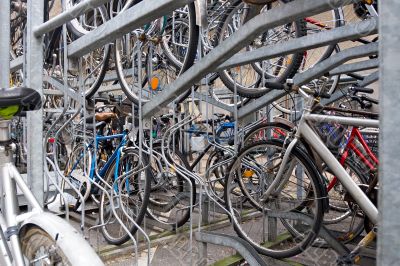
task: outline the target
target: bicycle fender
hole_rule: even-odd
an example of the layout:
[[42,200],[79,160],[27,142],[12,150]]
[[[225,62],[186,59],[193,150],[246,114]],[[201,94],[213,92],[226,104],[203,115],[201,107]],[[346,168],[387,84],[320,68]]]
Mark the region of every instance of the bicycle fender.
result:
[[71,226],[68,222],[57,216],[49,213],[45,213],[34,214],[25,220],[20,229],[20,235],[24,233],[29,227],[34,226],[38,227],[51,236],[57,243],[57,244],[61,249],[68,260],[74,265],[84,265],[103,266],[104,264],[89,244],[78,231]]

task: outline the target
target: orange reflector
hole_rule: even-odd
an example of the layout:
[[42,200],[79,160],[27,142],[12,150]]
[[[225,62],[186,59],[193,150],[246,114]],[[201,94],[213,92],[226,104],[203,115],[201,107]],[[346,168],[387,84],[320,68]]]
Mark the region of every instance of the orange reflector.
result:
[[254,173],[254,171],[252,170],[245,170],[243,173],[243,177],[248,178],[252,177]]
[[150,80],[150,86],[152,90],[157,90],[159,87],[160,81],[158,77],[152,77]]

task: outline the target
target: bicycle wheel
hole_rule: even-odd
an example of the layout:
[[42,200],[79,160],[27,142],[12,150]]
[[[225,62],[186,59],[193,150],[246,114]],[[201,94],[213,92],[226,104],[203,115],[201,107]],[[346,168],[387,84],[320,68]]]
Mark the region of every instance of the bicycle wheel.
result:
[[[342,9],[333,9],[335,10],[328,11],[305,19],[306,23],[306,27],[307,35],[317,34],[324,31],[328,31],[333,29],[344,25],[344,21]],[[333,44],[325,46],[306,51],[304,58],[302,69],[303,71],[308,69],[312,67],[316,64],[330,57],[335,49],[337,44]]]
[[[64,252],[57,244],[57,240],[52,237],[45,231],[41,228],[33,226],[27,230],[21,238],[21,244],[22,252],[29,265],[73,265],[67,257]],[[100,259],[97,257],[93,257],[92,265],[102,265]],[[85,241],[83,237],[81,241]],[[85,256],[89,256],[89,255],[85,253]],[[82,245],[80,242],[78,246]],[[69,243],[72,245],[74,243]]]
[[[207,159],[206,165],[205,169],[206,169],[205,179],[208,181],[209,185],[212,189],[217,197],[217,201],[218,199],[222,204],[224,201],[224,196],[225,178],[224,176],[227,171],[227,167],[229,164],[231,157],[224,154],[223,150],[215,149],[210,153]],[[227,162],[225,161],[230,160]]]
[[[337,181],[331,171],[328,168],[324,173],[324,177],[329,181],[328,190],[329,203],[330,211],[324,215],[324,223],[326,226],[337,239],[346,243],[352,240],[360,234],[361,234],[364,228],[364,214],[357,204],[349,200],[346,189],[345,189],[338,179]],[[343,166],[357,185],[367,184],[367,180],[365,177],[352,160],[347,159]]]
[[25,233],[21,239],[21,243],[22,251],[24,255],[29,262],[29,265],[39,265],[41,259],[44,260],[44,256],[52,261],[52,265],[72,265],[69,261],[62,250],[57,249],[54,251],[54,247],[57,247],[56,241],[49,235],[45,231],[38,227],[32,227]]
[[[131,239],[128,234],[121,225],[117,218],[118,217],[133,236],[139,228],[126,216],[131,218],[140,226],[144,218],[149,200],[150,186],[149,180],[151,175],[148,165],[148,158],[143,154],[140,158],[138,151],[131,148],[125,148],[122,153],[118,161],[118,167],[116,159],[111,164],[105,176],[105,180],[110,187],[106,186],[103,188],[109,193],[102,192],[100,200],[100,209],[99,216],[100,224],[102,224],[101,231],[104,237],[109,244],[120,245]],[[112,210],[113,204],[117,217]],[[110,198],[112,193],[112,200]]]
[[172,166],[167,165],[162,157],[161,148],[160,144],[153,147],[154,152],[151,161],[152,176],[151,177],[151,190],[147,212],[150,217],[160,223],[171,227],[171,230],[175,230],[185,224],[190,218],[190,197],[192,197],[194,203],[196,199],[196,190],[195,181],[191,179],[189,181],[176,171],[179,166],[190,170],[189,164],[184,156],[176,149],[171,148],[171,153],[173,154],[166,153],[167,159],[172,165]]
[[[89,197],[91,190],[91,183],[89,179],[91,170],[92,156],[90,151],[84,143],[78,143],[75,147],[68,158],[64,172],[65,177],[72,185],[75,189],[71,188],[70,184],[69,184],[62,178],[61,184],[61,188],[63,193],[67,193],[73,197],[74,201],[66,203],[62,202],[61,201],[61,205],[71,207],[76,211],[79,207],[81,203],[81,195],[84,199],[86,201]],[[75,191],[75,190],[79,191],[80,195]]]
[[[294,256],[304,251],[314,240],[318,234],[322,221],[323,215],[322,184],[317,171],[309,157],[299,148],[295,147],[283,172],[283,181],[279,186],[267,199],[262,201],[262,195],[268,188],[278,172],[285,149],[282,142],[277,140],[269,140],[254,143],[242,149],[232,164],[226,176],[225,197],[226,207],[230,211],[234,228],[238,235],[247,241],[261,254],[275,258],[284,258]],[[247,199],[246,203],[236,204],[238,195]],[[290,231],[296,229],[296,235]]]
[[[240,96],[250,98],[257,98],[268,92],[270,88],[265,88],[262,83],[263,80],[273,80],[279,82],[284,82],[288,78],[292,78],[300,67],[303,60],[303,53],[296,53],[291,55],[287,55],[275,58],[224,70],[219,73],[221,80],[229,90],[234,91],[236,83],[237,92]],[[275,44],[286,41],[290,39],[302,37],[306,34],[304,20],[298,20],[282,26],[276,27],[263,33],[259,36],[249,45],[242,50],[248,51],[262,47]],[[250,12],[247,12],[247,7],[244,3],[240,3],[231,13],[226,19],[218,35],[220,43],[236,32],[250,17]],[[260,12],[266,12],[284,3],[279,1],[263,6]]]
[[[69,62],[69,72],[70,86],[74,88],[78,88],[79,84],[78,80],[79,76],[79,71],[83,75],[85,95],[87,99],[91,98],[102,84],[108,67],[111,53],[111,47],[109,43],[103,47],[96,49],[81,57],[82,61],[82,67],[81,71],[78,70],[78,61],[73,61]],[[106,8],[103,6],[97,7],[99,8],[90,9],[80,16],[70,21],[67,25],[68,30],[67,43],[70,43],[88,33],[103,24],[109,19]],[[64,43],[61,32],[60,35],[60,44],[57,50],[59,50],[58,55],[60,63],[58,67],[62,70],[54,71],[61,73],[64,66]],[[81,2],[83,0],[63,0],[63,10],[65,12]],[[52,50],[49,55],[52,56],[54,52]]]
[[[129,100],[135,103],[139,103],[139,92],[144,86],[143,101],[147,101],[171,82],[178,76],[192,66],[196,55],[199,31],[196,22],[196,17],[194,4],[192,3],[146,25],[142,28],[136,29],[116,40],[115,45],[115,59],[117,75],[122,89]],[[138,84],[138,74],[140,70],[142,74],[142,84]],[[142,62],[137,63],[137,53],[142,53]]]
[[276,122],[265,122],[253,127],[245,134],[243,142],[243,146],[246,146],[252,143],[263,140],[273,139],[277,139],[284,140],[289,132],[290,132],[294,129],[290,126],[282,123]]

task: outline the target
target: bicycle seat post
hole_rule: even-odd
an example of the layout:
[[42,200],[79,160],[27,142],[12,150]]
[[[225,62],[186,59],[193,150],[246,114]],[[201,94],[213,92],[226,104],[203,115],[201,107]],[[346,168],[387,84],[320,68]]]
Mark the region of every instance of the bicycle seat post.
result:
[[10,127],[11,123],[11,120],[1,120],[0,118],[0,165],[3,165],[10,162],[12,157],[10,152],[8,152],[9,150],[9,146],[11,138],[11,131]]
[[2,142],[7,142],[11,139],[10,134],[10,124],[11,120],[1,120],[0,118],[0,144],[2,144]]

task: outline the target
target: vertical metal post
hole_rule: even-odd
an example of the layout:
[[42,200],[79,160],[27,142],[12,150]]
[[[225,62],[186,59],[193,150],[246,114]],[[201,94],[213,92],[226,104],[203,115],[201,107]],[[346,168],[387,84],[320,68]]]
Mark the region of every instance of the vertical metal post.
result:
[[[208,225],[209,221],[209,204],[210,202],[207,195],[205,193],[204,194],[202,189],[201,188],[200,192],[200,201],[198,201],[203,203],[200,210],[201,212],[201,224],[199,224],[199,232],[201,232],[201,225]],[[208,255],[208,246],[207,242],[201,242],[199,245],[199,260],[197,264],[199,266],[208,265],[208,259],[207,261]],[[203,197],[205,199],[201,199]]]
[[[26,62],[26,84],[27,86],[36,90],[43,96],[42,86],[43,76],[43,54],[42,37],[36,38],[34,35],[33,29],[37,26],[43,23],[44,11],[44,1],[27,1],[27,30],[26,41],[27,45]],[[43,139],[43,124],[42,109],[36,111],[28,112],[27,118],[28,128],[28,185],[41,206],[43,204],[44,176],[43,165],[44,161],[43,154],[43,147],[42,143]]]
[[0,3],[0,41],[0,67],[1,71],[0,76],[0,88],[8,88],[10,84],[9,80],[10,76],[10,19],[10,6],[11,0],[2,0]]
[[[0,2],[0,65],[0,87],[5,88],[9,87],[10,67],[10,17],[10,0],[4,0]],[[1,253],[0,265],[11,265],[11,258],[12,256],[10,251],[8,248],[6,238],[1,229],[1,233],[0,237],[2,242],[0,253]],[[3,197],[3,188],[1,187],[0,195],[2,204],[1,207],[4,210],[5,201]],[[1,220],[0,228],[5,228],[7,225],[5,220]]]
[[380,157],[379,176],[380,176],[379,207],[378,254],[377,265],[392,265],[400,262],[400,253],[398,249],[400,242],[399,236],[400,232],[399,222],[400,218],[400,213],[398,209],[400,205],[400,197],[398,191],[400,184],[399,171],[400,137],[400,118],[398,114],[398,104],[400,100],[399,88],[400,80],[400,47],[397,42],[400,38],[400,32],[397,26],[399,19],[398,15],[400,11],[400,1],[396,0],[379,1],[379,35],[380,83],[380,124],[379,153]]

